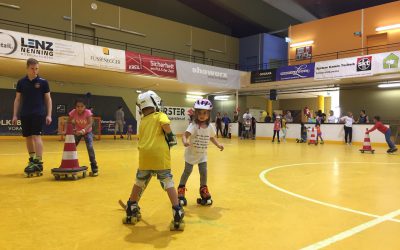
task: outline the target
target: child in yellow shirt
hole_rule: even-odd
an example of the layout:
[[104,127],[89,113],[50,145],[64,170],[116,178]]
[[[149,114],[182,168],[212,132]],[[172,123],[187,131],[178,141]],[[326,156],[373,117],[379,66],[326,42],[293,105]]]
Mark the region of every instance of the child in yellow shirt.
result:
[[143,115],[139,128],[139,140],[138,144],[139,156],[139,165],[136,176],[136,181],[132,189],[131,195],[127,203],[126,210],[126,216],[122,222],[126,224],[134,224],[141,219],[140,207],[138,205],[139,198],[153,175],[157,175],[157,179],[160,181],[161,185],[168,195],[172,205],[173,219],[170,226],[170,230],[184,230],[184,211],[179,203],[177,193],[174,187],[173,177],[171,173],[171,168],[170,147],[177,144],[176,137],[172,132],[170,126],[170,121],[166,114],[160,112],[161,104],[161,99],[154,91],[148,91],[139,95],[137,99],[137,103]]

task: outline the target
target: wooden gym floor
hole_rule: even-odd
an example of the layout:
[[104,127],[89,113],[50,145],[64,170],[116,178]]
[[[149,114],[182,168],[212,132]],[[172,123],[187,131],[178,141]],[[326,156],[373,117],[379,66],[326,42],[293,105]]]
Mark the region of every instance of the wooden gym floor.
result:
[[[266,140],[221,140],[225,146],[225,151],[221,152],[211,143],[209,149],[208,174],[209,186],[214,202],[210,208],[196,205],[199,185],[199,174],[195,167],[187,186],[186,228],[184,232],[170,232],[169,228],[172,212],[167,196],[155,178],[150,183],[140,203],[143,220],[134,226],[121,224],[124,212],[118,204],[119,199],[126,201],[134,181],[138,158],[137,141],[113,140],[105,139],[94,143],[99,164],[100,176],[95,178],[89,177],[75,181],[55,181],[50,172],[51,168],[59,166],[62,154],[63,142],[52,140],[45,141],[45,169],[43,177],[25,178],[23,172],[27,159],[24,142],[20,140],[0,140],[0,156],[3,162],[0,166],[0,249],[235,249],[300,249],[306,247],[312,249],[400,249],[400,155],[386,155],[386,147],[377,147],[375,154],[361,154],[358,150],[360,146],[350,146],[335,144],[312,146],[292,142],[273,144]],[[183,158],[184,148],[181,144],[172,149],[174,181],[178,183],[184,164]],[[78,149],[81,165],[89,165],[85,146],[81,144]]]

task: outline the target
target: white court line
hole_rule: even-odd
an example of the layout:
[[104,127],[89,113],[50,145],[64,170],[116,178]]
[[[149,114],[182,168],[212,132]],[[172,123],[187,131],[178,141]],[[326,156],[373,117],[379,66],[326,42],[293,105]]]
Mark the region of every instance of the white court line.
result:
[[[135,149],[130,148],[132,149],[107,149],[109,150],[103,149],[104,150],[100,149],[101,150],[96,149],[95,152],[105,152],[122,151],[130,151]],[[10,156],[21,155],[25,155],[28,153],[3,153],[5,154],[0,154],[0,156]],[[63,149],[59,151],[55,151],[49,152],[44,151],[44,154],[61,154],[63,151]],[[79,150],[76,152],[87,152],[84,150]]]
[[301,249],[302,250],[315,250],[323,248],[328,246],[334,243],[342,240],[352,236],[363,231],[367,229],[375,226],[381,223],[389,220],[392,219],[397,216],[400,215],[400,209],[395,211],[367,222],[338,234],[321,241],[313,244]]
[[[262,171],[259,175],[259,177],[265,184],[274,189],[292,196],[311,202],[321,205],[341,210],[370,217],[376,218],[380,218],[381,216],[361,211],[325,202],[314,199],[298,194],[292,192],[277,186],[272,183],[268,181],[265,175],[270,172],[277,169],[289,167],[309,165],[331,164],[334,162],[319,162],[317,163],[304,163],[284,165],[279,166],[275,167]],[[363,164],[367,163],[369,164],[372,162],[335,162],[341,164]],[[400,165],[400,163],[380,163],[378,164],[395,165]],[[400,220],[392,218],[389,219],[389,221],[397,222],[400,223]]]

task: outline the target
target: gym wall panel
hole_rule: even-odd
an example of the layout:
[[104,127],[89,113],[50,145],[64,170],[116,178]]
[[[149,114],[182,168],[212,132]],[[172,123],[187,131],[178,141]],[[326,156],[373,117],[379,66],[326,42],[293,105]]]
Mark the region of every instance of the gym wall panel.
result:
[[[290,32],[290,36],[292,43],[302,42],[312,40],[315,42],[312,46],[313,51],[313,55],[317,55],[353,49],[362,47],[362,37],[354,36],[354,32],[361,31],[361,10],[347,13],[297,25],[291,26]],[[332,55],[330,56],[326,56],[322,58],[313,58],[317,61],[336,59],[336,55]],[[289,59],[295,59],[296,48],[289,48]],[[347,54],[339,55],[340,58],[356,56],[361,54],[349,53]],[[291,62],[291,65],[298,64],[297,62]]]
[[[1,1],[9,4],[16,5],[22,7],[19,9],[14,9],[0,6],[0,18],[3,19],[32,24],[49,27],[56,29],[65,30],[70,30],[70,21],[63,19],[63,16],[70,16],[70,0],[40,0],[36,1],[20,0],[8,0],[6,1]],[[14,27],[6,26],[1,27],[5,29],[9,29],[22,32],[27,32],[27,29],[17,29],[13,26]],[[55,37],[54,34],[50,35],[43,32],[37,31],[30,32],[41,36],[42,35]]]
[[400,93],[400,89],[385,89],[383,90],[376,87],[374,88],[368,88],[348,90],[345,89],[340,91],[340,102],[342,113],[348,112],[349,111],[353,112],[354,116],[358,117],[360,110],[365,110],[371,119],[375,115],[380,115],[383,120],[398,121],[400,120],[400,98],[399,100]]
[[[119,12],[118,7],[113,5],[97,1],[89,0],[73,0],[73,4],[72,17],[73,23],[85,26],[94,27],[89,23],[95,23],[115,27],[119,27]],[[97,5],[97,9],[92,9],[90,5],[93,3]]]
[[[364,20],[364,39],[366,40],[368,36],[385,33],[386,32],[375,32],[377,27],[385,26],[395,24],[400,24],[400,1],[396,1],[384,5],[380,5],[372,8],[365,9],[364,12],[365,19]],[[388,44],[392,43],[396,43],[400,42],[400,34],[399,30],[394,30],[392,31],[387,31],[387,42]],[[400,46],[396,46],[398,47],[393,47],[387,51],[399,50]],[[372,53],[380,53],[378,52],[372,51]]]
[[318,99],[316,98],[298,98],[296,99],[281,99],[279,103],[279,109],[282,110],[301,110],[305,107],[307,106],[310,110],[317,111],[318,109]]
[[[142,13],[121,8],[121,28],[125,30],[139,32],[147,35],[144,37],[134,35],[130,35],[128,42],[138,44],[142,44],[147,46],[186,54],[190,54],[190,48],[186,45],[190,43],[190,26],[185,25],[148,15]],[[172,57],[165,54],[157,56]]]

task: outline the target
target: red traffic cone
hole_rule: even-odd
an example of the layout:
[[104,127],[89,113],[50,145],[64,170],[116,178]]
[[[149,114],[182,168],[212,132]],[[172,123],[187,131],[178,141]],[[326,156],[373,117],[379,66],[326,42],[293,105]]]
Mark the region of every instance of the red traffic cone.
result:
[[368,129],[366,129],[366,131],[363,144],[363,148],[361,149],[360,150],[361,153],[367,152],[371,152],[373,154],[375,150],[372,149],[370,138],[368,131]]
[[311,131],[310,138],[308,144],[308,145],[312,144],[317,145],[316,140],[316,132],[314,128],[314,126]]
[[79,165],[76,147],[74,134],[73,133],[73,127],[72,123],[67,123],[67,129],[65,139],[63,155],[61,164],[59,168],[53,168],[52,173],[57,181],[61,176],[65,176],[67,179],[70,175],[74,180],[78,179],[77,173],[82,172],[82,177],[85,178],[86,176],[87,167],[85,166],[80,167]]

